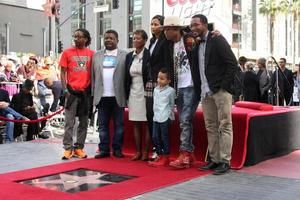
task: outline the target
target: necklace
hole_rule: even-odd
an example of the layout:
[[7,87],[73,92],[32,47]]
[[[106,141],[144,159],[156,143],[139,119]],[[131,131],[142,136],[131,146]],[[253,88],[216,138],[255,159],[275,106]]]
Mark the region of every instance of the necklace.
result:
[[[79,56],[77,48],[76,49],[77,62],[78,64],[81,68],[86,67],[86,66],[88,59],[85,58],[89,56],[83,56],[84,58],[82,59],[86,59],[86,61],[81,59],[82,56]],[[84,55],[88,54],[86,52],[86,48],[85,51]]]

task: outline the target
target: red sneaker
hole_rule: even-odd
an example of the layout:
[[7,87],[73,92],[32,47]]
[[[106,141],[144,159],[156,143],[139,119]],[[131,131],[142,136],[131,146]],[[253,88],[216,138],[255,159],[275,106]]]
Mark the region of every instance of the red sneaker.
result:
[[169,156],[165,156],[159,155],[155,160],[148,163],[150,166],[155,166],[153,167],[160,166],[167,166],[169,163]]
[[191,153],[186,151],[182,151],[182,153],[181,151],[178,157],[175,161],[170,162],[170,164],[168,164],[172,167],[179,169],[189,168],[194,161],[194,159]]

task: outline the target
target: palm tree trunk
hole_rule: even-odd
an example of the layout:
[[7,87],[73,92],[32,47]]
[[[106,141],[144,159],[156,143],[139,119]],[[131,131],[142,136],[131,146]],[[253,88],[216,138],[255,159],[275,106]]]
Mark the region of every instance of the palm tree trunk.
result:
[[293,14],[293,47],[292,52],[293,50],[293,56],[292,54],[293,58],[292,58],[293,60],[293,68],[295,67],[295,63],[296,51],[296,31],[297,29],[296,28],[297,14],[295,11]]
[[270,24],[270,52],[273,57],[274,51],[274,21],[275,20],[271,19]]

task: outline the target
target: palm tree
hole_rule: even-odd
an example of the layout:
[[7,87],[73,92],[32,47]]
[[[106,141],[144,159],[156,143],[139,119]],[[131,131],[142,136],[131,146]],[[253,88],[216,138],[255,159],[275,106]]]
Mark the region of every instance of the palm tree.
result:
[[292,14],[293,18],[293,28],[294,30],[292,36],[293,34],[293,50],[292,48],[293,54],[293,65],[295,65],[296,46],[296,24],[298,19],[299,21],[300,11],[300,0],[284,0],[280,2],[280,6],[281,12],[287,15],[288,14]]
[[293,36],[293,65],[295,66],[296,47],[296,25],[298,20],[299,22],[300,14],[300,0],[293,0],[291,7],[291,10],[293,14],[293,29],[294,27]]
[[[291,4],[290,0],[282,0],[281,2],[280,0],[279,7],[280,10],[278,11],[282,13],[285,15],[285,23],[287,24],[288,19],[287,16],[290,15],[292,6],[292,2]],[[288,30],[286,30],[286,34],[285,39],[286,43],[285,50],[285,55],[287,55],[288,49],[287,43],[288,44],[287,40]]]
[[270,49],[271,54],[275,53],[274,52],[274,26],[276,18],[276,16],[281,10],[280,6],[278,5],[276,0],[261,0],[259,4],[259,13],[263,15],[268,17],[269,21],[269,25]]

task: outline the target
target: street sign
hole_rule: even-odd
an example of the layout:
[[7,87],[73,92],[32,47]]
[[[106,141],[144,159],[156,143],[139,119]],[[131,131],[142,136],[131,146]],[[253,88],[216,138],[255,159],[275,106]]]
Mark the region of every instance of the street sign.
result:
[[93,11],[94,13],[105,12],[109,10],[109,5],[107,4],[103,4],[105,5],[95,6],[93,7]]

